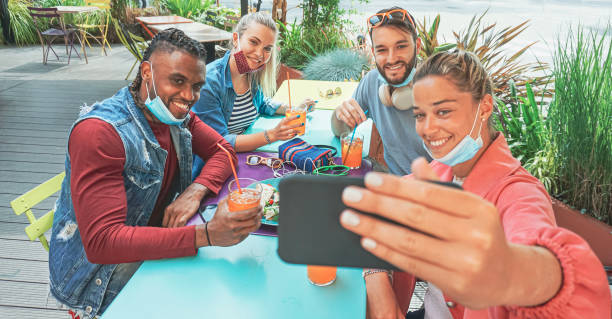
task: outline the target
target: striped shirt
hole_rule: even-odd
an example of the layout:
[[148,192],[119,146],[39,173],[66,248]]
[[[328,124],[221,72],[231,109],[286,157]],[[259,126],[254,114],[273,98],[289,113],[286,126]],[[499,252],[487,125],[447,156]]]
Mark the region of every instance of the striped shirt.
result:
[[233,110],[228,123],[228,132],[231,134],[241,134],[254,122],[257,117],[258,113],[252,101],[251,93],[250,88],[247,92],[241,95],[237,95],[234,105]]

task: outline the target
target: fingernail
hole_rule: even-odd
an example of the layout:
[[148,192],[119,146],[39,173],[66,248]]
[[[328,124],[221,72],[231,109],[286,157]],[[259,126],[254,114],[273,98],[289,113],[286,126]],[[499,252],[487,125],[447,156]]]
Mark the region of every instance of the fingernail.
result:
[[375,173],[367,173],[365,176],[365,183],[371,186],[373,186],[377,187],[382,185],[383,181],[380,175]]
[[297,118],[300,118],[300,115],[297,115]]
[[345,200],[352,202],[358,202],[362,199],[363,195],[362,192],[354,188],[345,188],[342,195]]
[[301,126],[304,126],[304,123],[301,123]]
[[369,238],[364,238],[362,241],[362,246],[367,249],[375,249],[377,245],[377,243],[373,240]]
[[315,99],[314,103],[318,103],[320,101],[316,100]]
[[350,211],[347,210],[343,212],[341,216],[341,222],[347,225],[351,226],[355,226],[359,225],[360,221],[359,217],[357,215]]

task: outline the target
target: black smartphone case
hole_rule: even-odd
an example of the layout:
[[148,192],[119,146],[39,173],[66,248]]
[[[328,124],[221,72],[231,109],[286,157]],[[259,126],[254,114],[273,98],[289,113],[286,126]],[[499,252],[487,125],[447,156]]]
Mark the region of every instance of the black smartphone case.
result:
[[396,269],[396,267],[364,250],[361,246],[359,236],[347,230],[340,225],[339,216],[342,211],[347,208],[341,201],[341,194],[346,186],[353,185],[364,187],[363,178],[304,175],[295,175],[281,179],[279,186],[280,203],[279,212],[278,241],[278,254],[281,259],[289,263],[369,268]]

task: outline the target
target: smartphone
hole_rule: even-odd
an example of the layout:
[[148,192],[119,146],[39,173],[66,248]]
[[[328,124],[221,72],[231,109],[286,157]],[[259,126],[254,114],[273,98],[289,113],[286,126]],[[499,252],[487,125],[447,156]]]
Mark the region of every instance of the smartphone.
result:
[[[343,190],[350,185],[365,187],[363,177],[348,177],[301,175],[294,175],[282,179],[279,184],[280,205],[279,210],[278,243],[278,254],[281,259],[289,263],[367,268],[396,269],[396,267],[366,251],[360,244],[360,236],[343,228],[339,220],[340,213],[347,208],[342,202],[341,197]],[[431,181],[438,184],[461,189],[459,184]],[[398,223],[380,216],[360,212],[394,224]]]

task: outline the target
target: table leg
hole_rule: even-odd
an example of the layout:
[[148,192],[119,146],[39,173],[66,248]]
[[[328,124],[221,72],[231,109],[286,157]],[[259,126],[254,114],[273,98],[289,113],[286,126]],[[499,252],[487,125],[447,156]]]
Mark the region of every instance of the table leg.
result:
[[[85,33],[86,31],[81,32],[81,30],[79,30],[79,32],[74,31],[76,35],[80,42],[82,51],[84,55],[86,62],[86,64],[88,64],[88,60],[85,45]],[[79,33],[82,36],[80,37],[79,38]]]
[[214,61],[215,59],[215,43],[213,42],[207,42],[203,44],[205,45],[204,46],[207,54],[206,59],[206,64],[210,64],[209,63]]
[[66,54],[69,54],[68,47],[68,41],[67,34],[63,17],[63,15],[60,15],[59,21],[60,23],[60,25],[64,33],[64,37],[66,52]]

